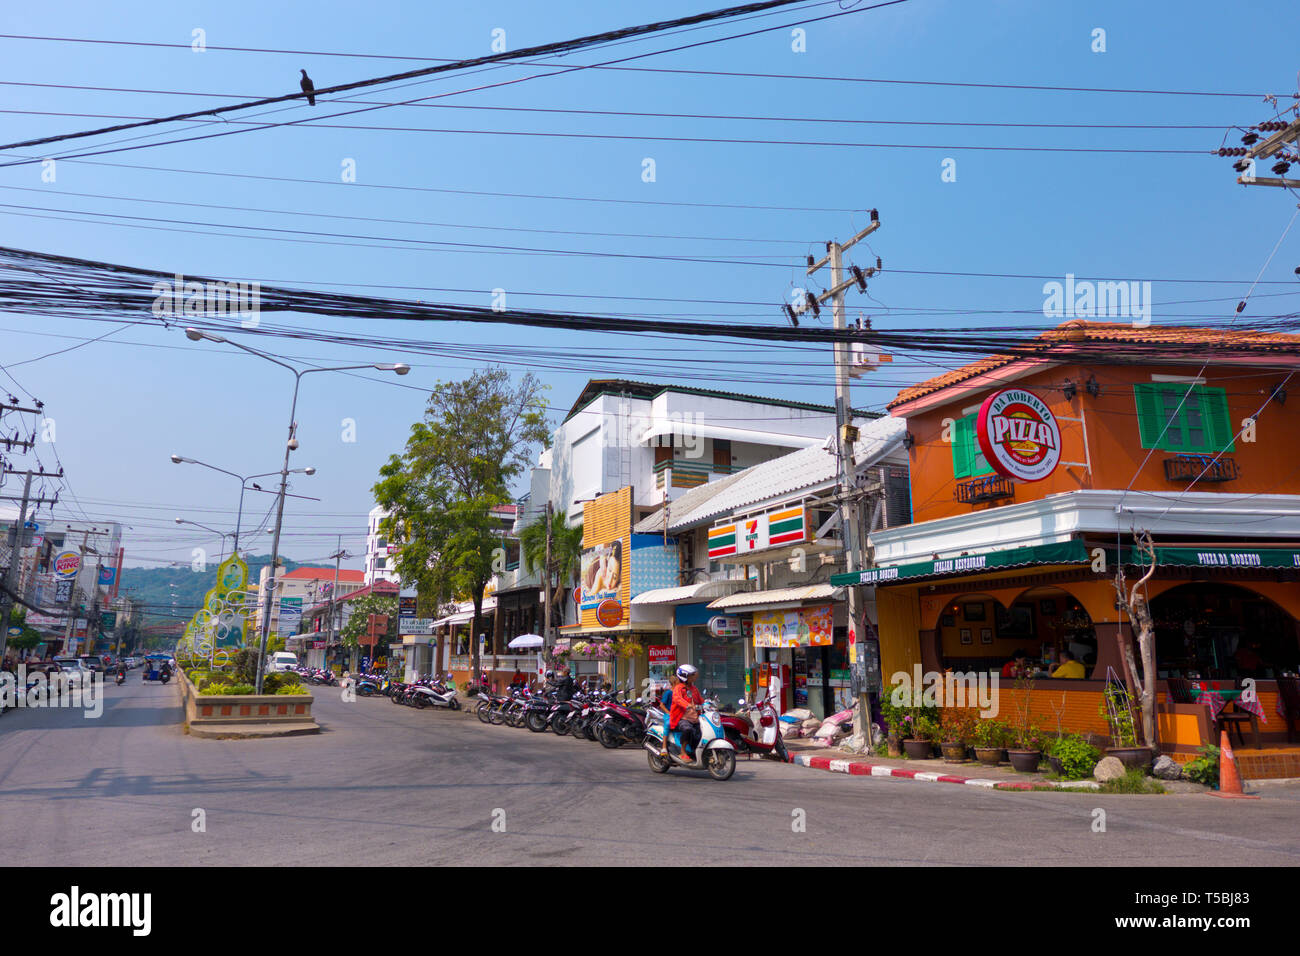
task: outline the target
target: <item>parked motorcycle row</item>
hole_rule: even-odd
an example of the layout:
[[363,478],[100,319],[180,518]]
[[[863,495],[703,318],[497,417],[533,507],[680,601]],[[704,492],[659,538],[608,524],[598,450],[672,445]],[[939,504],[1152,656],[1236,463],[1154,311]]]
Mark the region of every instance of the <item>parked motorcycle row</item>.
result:
[[605,748],[616,749],[628,744],[642,746],[647,752],[650,769],[661,774],[674,767],[704,770],[716,779],[727,780],[734,772],[736,754],[759,755],[788,763],[789,757],[781,737],[778,715],[769,698],[754,704],[741,700],[734,712],[723,712],[716,700],[706,701],[699,718],[701,739],[693,754],[683,754],[677,732],[670,732],[667,750],[662,747],[668,716],[657,700],[646,700],[605,692],[578,692],[569,700],[560,700],[547,693],[531,693],[527,688],[517,688],[505,695],[481,694],[475,715],[484,723],[527,729],[535,733],[550,732],[599,743]]

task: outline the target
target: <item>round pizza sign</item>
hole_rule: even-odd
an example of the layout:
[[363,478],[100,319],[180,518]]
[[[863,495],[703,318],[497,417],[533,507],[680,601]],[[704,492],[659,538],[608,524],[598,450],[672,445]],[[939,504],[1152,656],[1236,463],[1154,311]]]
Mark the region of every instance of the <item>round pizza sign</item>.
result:
[[1043,481],[1054,472],[1060,460],[1061,438],[1059,425],[1047,405],[1033,393],[1021,388],[1008,388],[995,393],[983,402],[977,416],[977,431],[979,446],[988,463],[999,475],[1027,482]]

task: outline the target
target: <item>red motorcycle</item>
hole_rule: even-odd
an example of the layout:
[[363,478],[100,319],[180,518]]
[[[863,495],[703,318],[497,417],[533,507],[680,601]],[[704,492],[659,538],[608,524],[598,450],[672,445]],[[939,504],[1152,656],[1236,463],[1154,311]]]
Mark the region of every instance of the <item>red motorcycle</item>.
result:
[[[736,713],[723,713],[719,715],[727,739],[739,754],[755,755],[772,758],[781,762],[790,762],[790,756],[781,736],[779,715],[773,703],[771,692],[760,702],[751,704],[742,700]],[[757,717],[757,728],[751,717]]]

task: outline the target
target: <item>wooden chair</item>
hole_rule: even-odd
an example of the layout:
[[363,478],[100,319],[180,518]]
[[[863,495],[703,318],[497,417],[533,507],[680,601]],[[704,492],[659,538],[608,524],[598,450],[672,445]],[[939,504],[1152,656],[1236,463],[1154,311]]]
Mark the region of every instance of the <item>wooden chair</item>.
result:
[[[1243,710],[1233,703],[1231,712],[1226,708],[1220,711],[1214,722],[1215,745],[1220,734],[1225,728],[1231,736],[1235,731],[1239,745],[1244,746],[1245,742],[1243,725],[1250,723],[1255,749],[1261,749],[1261,742],[1258,718],[1253,714]],[[1200,690],[1194,685],[1198,684],[1207,689],[1215,689],[1219,685],[1211,681],[1194,681],[1190,679],[1179,679],[1169,678],[1167,684],[1172,700],[1176,703],[1203,703],[1199,698]]]

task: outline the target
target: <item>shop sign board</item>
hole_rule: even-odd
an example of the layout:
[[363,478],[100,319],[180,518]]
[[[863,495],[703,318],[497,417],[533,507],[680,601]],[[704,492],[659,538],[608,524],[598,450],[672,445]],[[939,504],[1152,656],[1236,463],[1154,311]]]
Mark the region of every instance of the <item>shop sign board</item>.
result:
[[616,627],[623,622],[624,614],[623,605],[616,599],[610,598],[600,602],[596,610],[597,621],[602,627],[611,628]]
[[982,404],[976,419],[979,446],[990,467],[1001,476],[1027,482],[1037,482],[1048,478],[1056,469],[1061,455],[1061,434],[1059,424],[1046,404],[1033,393],[1024,388],[1006,388],[991,394]]
[[707,625],[709,633],[715,637],[738,637],[742,635],[741,619],[737,616],[718,615],[710,618]]
[[833,644],[832,605],[822,605],[817,607],[758,612],[754,613],[754,647],[788,648],[814,646],[828,646]]
[[768,512],[711,528],[708,533],[708,555],[711,560],[732,556],[742,555],[805,542],[810,537],[807,511],[803,506],[797,506]]
[[631,485],[603,495],[583,505],[583,548],[580,564],[579,598],[580,622],[585,629],[615,627],[626,621],[631,598],[630,564],[633,559],[631,535],[633,498]]
[[676,647],[673,645],[647,645],[648,662],[650,665],[675,663],[676,659]]
[[412,618],[399,618],[399,635],[429,635],[433,633],[435,619],[410,617]]
[[399,619],[403,620],[415,618],[417,613],[417,597],[413,596],[399,596]]
[[66,579],[75,577],[81,565],[81,556],[77,551],[65,550],[57,555],[54,560],[55,573],[60,578]]

